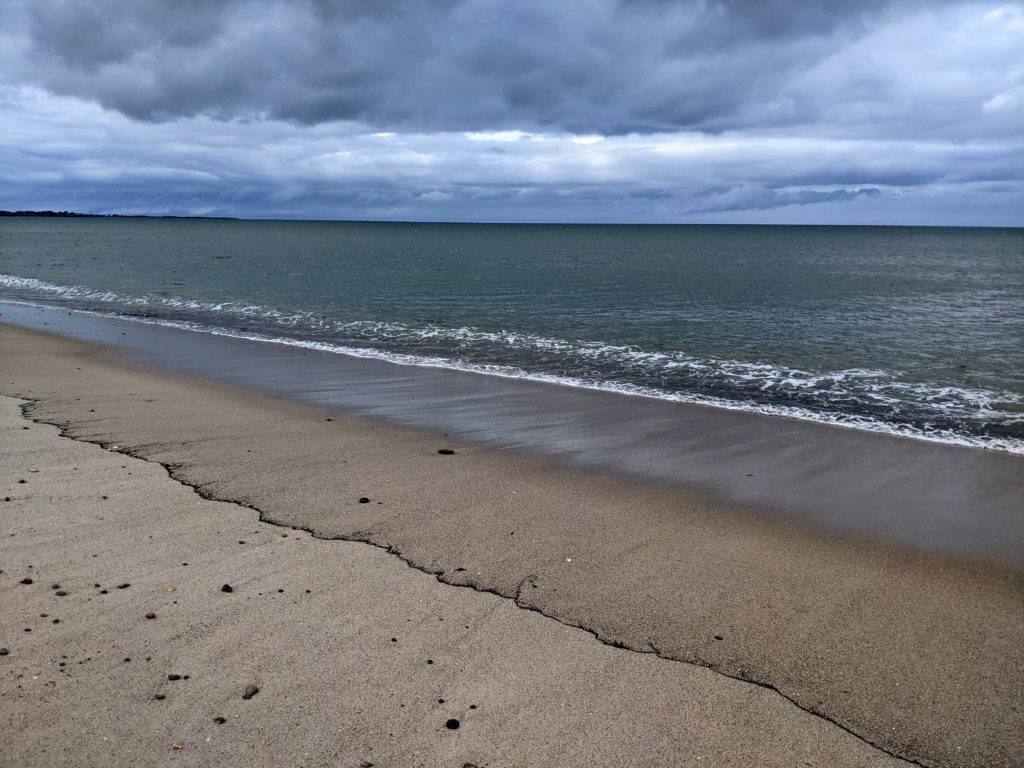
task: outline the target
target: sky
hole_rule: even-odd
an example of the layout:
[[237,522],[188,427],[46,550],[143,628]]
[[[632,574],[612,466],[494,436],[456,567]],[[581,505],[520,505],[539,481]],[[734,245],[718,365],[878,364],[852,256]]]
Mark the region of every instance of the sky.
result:
[[0,208],[264,218],[459,221],[975,225],[1024,226],[1024,2],[964,2],[937,0],[101,0],[5,0],[0,5]]

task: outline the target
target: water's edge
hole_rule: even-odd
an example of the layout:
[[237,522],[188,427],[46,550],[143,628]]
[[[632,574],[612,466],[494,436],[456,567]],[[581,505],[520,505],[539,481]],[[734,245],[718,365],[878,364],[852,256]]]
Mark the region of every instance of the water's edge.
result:
[[288,345],[260,342],[69,311],[0,303],[0,320],[76,338],[113,345],[121,358],[264,391],[394,425],[448,433],[454,439],[543,456],[568,464],[706,492],[732,502],[772,510],[837,530],[882,536],[926,550],[979,554],[1024,566],[1024,463],[1019,455],[915,440],[812,422],[517,379],[475,375],[448,369],[406,365]]
[[[159,316],[144,309],[150,305],[141,299],[137,313],[128,308],[132,305],[122,297],[115,297],[120,307],[102,310],[5,297],[0,299],[0,305],[70,310],[80,313],[237,339],[290,346],[310,350],[380,360],[399,365],[446,369],[500,378],[517,379],[679,403],[686,403],[756,414],[783,417],[932,442],[1000,451],[1024,455],[1024,439],[1008,434],[1002,436],[969,434],[942,427],[923,428],[913,423],[895,422],[869,416],[770,402],[732,398],[703,393],[672,391],[624,381],[594,380],[524,369],[513,365],[470,361],[439,356],[387,350],[370,345],[357,346],[231,326],[202,321]],[[796,376],[812,382],[822,378],[868,379],[881,376],[881,372],[848,371],[819,374],[776,368],[772,375],[792,382]],[[1012,395],[962,391],[960,408],[987,410],[993,407],[991,400],[1005,400],[1024,409],[1024,399]],[[60,289],[62,296],[74,296],[77,289],[54,286],[34,280],[0,275],[0,287],[23,283],[43,290]],[[197,309],[176,299],[166,306],[171,309]],[[763,369],[768,366],[733,362],[735,368]],[[264,308],[245,308],[256,318],[271,311]],[[93,301],[106,295],[87,292]],[[695,360],[688,363],[700,367],[707,363]],[[556,341],[541,339],[545,343]]]

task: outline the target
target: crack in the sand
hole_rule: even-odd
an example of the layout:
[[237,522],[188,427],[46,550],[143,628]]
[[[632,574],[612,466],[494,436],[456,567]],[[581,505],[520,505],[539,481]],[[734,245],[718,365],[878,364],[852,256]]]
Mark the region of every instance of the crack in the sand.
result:
[[660,649],[652,640],[648,640],[645,647],[638,647],[602,635],[600,631],[547,612],[537,605],[524,602],[522,593],[527,584],[535,585],[537,574],[529,574],[520,580],[515,590],[509,595],[497,587],[489,587],[468,581],[452,581],[445,570],[437,570],[418,564],[390,542],[376,540],[371,531],[359,530],[345,534],[327,535],[318,533],[310,527],[280,521],[250,502],[244,500],[219,497],[205,489],[218,481],[195,483],[175,474],[186,465],[180,463],[166,462],[143,455],[139,449],[72,434],[71,421],[64,423],[37,418],[30,414],[30,409],[41,401],[15,394],[14,398],[23,400],[20,409],[23,418],[32,422],[57,427],[60,437],[97,446],[109,452],[120,454],[163,467],[170,479],[193,490],[199,497],[214,502],[231,504],[251,510],[256,513],[259,521],[266,524],[305,532],[320,540],[367,544],[393,555],[414,570],[433,576],[439,583],[449,586],[460,587],[510,600],[520,609],[534,612],[565,626],[586,632],[602,644],[631,652],[652,655],[663,660],[702,668],[724,677],[771,691],[805,713],[829,723],[861,742],[895,759],[924,768],[933,768],[936,764],[896,753],[874,742],[828,714],[802,703],[770,683],[727,672],[699,659],[678,659]]

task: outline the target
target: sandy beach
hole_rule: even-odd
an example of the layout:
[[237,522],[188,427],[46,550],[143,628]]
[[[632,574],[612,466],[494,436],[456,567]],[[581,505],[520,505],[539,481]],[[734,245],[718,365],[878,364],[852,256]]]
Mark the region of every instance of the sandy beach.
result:
[[0,325],[3,553],[0,577],[2,765],[156,765],[172,759],[196,765],[609,765],[1014,766],[1024,753],[1024,573],[1007,564],[977,556],[913,550],[878,536],[845,534],[698,493],[565,466],[537,457],[454,442],[439,431],[401,429],[229,385],[115,360],[105,347]]

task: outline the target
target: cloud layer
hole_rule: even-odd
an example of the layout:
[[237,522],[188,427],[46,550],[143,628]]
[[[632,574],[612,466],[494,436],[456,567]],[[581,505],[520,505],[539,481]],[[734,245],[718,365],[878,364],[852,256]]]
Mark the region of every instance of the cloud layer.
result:
[[61,194],[69,207],[181,212],[200,211],[245,215],[496,220],[710,220],[740,211],[742,220],[868,220],[921,223],[953,216],[961,223],[1020,224],[1024,207],[1024,6],[1020,3],[977,3],[901,0],[836,3],[805,0],[584,0],[568,3],[480,0],[305,0],[153,0],[139,4],[112,0],[8,3],[0,14],[0,100],[8,127],[0,138],[0,206],[28,207]]

